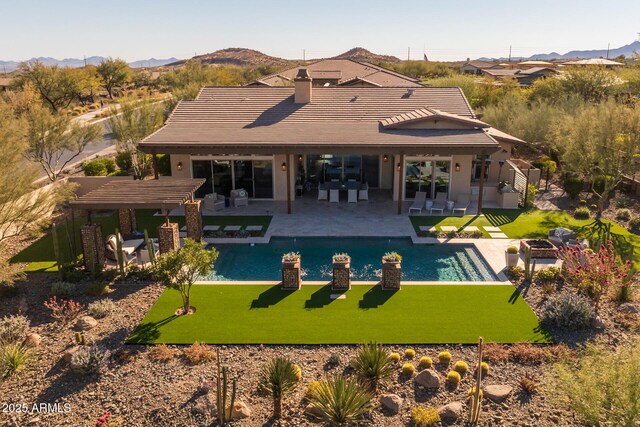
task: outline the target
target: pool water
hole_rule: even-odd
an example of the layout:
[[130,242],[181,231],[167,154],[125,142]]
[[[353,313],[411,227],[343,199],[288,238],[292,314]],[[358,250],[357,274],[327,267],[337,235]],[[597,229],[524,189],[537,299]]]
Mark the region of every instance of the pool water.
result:
[[402,255],[402,279],[408,281],[496,281],[496,277],[473,244],[464,244],[414,245],[410,238],[371,238],[365,237],[321,238],[313,237],[279,238],[273,237],[268,244],[225,244],[213,245],[220,253],[212,272],[202,280],[219,281],[249,281],[256,280],[273,281],[281,279],[281,258],[283,254],[292,251],[300,253],[303,280],[318,281],[332,280],[332,255],[336,253],[348,253],[351,257],[351,280],[376,281],[381,277],[381,257],[387,252],[395,251]]

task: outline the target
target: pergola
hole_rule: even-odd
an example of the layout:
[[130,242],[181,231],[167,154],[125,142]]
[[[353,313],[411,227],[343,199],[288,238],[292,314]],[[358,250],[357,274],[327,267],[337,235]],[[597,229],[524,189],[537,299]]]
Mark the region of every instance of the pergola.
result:
[[169,210],[185,205],[185,221],[187,229],[187,236],[197,241],[201,240],[202,232],[202,221],[201,202],[194,199],[194,192],[205,183],[205,179],[172,179],[134,180],[116,180],[105,184],[70,202],[71,209],[83,209],[89,211],[89,222],[81,228],[82,245],[85,267],[89,270],[103,265],[105,257],[105,248],[100,224],[92,224],[90,214],[92,210],[100,210],[117,209],[121,234],[125,236],[131,234],[136,229],[135,209],[160,209],[166,215],[167,221],[158,228],[158,244],[161,253],[180,248],[178,224],[169,222],[168,216]]

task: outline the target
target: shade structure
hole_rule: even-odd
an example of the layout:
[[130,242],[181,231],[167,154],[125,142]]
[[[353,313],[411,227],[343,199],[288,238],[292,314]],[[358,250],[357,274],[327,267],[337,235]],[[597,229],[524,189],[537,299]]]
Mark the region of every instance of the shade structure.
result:
[[194,192],[205,183],[205,179],[172,179],[148,180],[112,181],[70,202],[71,207],[91,210],[108,209],[158,209],[167,210],[175,208],[193,199]]

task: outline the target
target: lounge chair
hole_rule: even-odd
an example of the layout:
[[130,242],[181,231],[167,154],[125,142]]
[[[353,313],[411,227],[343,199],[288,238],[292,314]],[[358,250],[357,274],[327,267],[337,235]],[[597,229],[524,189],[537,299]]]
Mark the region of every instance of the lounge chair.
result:
[[329,190],[329,202],[332,203],[339,203],[339,190],[337,189],[333,189],[333,188]]
[[361,185],[358,195],[359,200],[368,200],[368,185],[369,184],[365,183]]
[[[145,249],[140,249],[138,253],[138,260],[139,264],[144,265],[149,264],[151,261],[149,248],[143,248]],[[152,240],[150,243],[151,243],[152,248],[153,252],[156,257],[159,255],[159,250],[158,243]]]
[[466,193],[460,195],[452,208],[452,212],[455,216],[456,212],[463,214],[461,215],[465,215],[468,207],[470,203],[470,195]]
[[427,196],[426,192],[422,192],[418,191],[415,195],[414,200],[412,204],[409,208],[409,214],[410,214],[414,211],[421,213],[425,205],[426,197]]
[[213,211],[223,210],[225,207],[225,197],[216,193],[206,194],[203,201],[204,206],[203,207],[208,210]]
[[357,196],[358,190],[356,189],[349,189],[347,190],[348,194],[348,203],[357,203]]
[[436,196],[434,202],[430,210],[431,215],[434,211],[438,211],[442,214],[444,214],[444,211],[446,207],[447,197],[448,193],[438,192],[437,191]]
[[136,252],[140,246],[144,243],[144,239],[125,240],[124,241],[120,235],[108,235],[105,247],[105,254],[106,258],[117,262],[118,258],[117,252],[117,242],[119,238],[120,240],[124,256],[124,261],[126,265],[136,260],[137,256]]
[[248,205],[248,194],[246,190],[242,188],[231,191],[230,196],[231,200],[231,204],[235,207],[246,205]]
[[326,188],[323,184],[320,184],[318,187],[318,200],[328,200],[328,192]]

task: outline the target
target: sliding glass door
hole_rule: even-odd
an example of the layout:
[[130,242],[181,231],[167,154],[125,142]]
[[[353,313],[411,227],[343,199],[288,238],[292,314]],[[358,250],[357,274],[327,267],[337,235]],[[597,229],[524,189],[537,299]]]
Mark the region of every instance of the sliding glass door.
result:
[[434,198],[437,192],[449,193],[449,188],[451,169],[451,162],[448,160],[410,160],[405,162],[405,198],[410,199],[414,198],[417,192],[427,192],[427,198]]
[[306,179],[314,185],[325,182],[338,181],[343,182],[351,180],[368,183],[369,187],[376,188],[379,186],[379,177],[380,169],[379,165],[380,155],[358,155],[354,154],[350,155],[325,154],[321,155],[306,155]]
[[194,195],[200,198],[214,192],[224,196],[229,197],[232,190],[242,188],[246,190],[250,197],[255,198],[272,199],[274,195],[273,184],[273,160],[235,159],[231,160],[223,159],[193,159],[192,164],[192,174],[194,178],[203,178],[207,181]]

